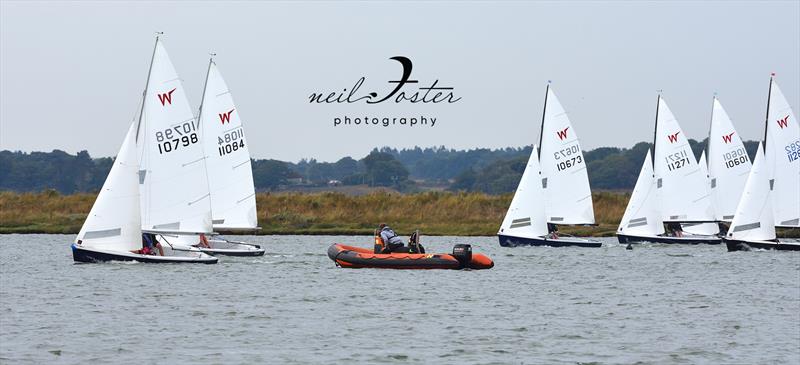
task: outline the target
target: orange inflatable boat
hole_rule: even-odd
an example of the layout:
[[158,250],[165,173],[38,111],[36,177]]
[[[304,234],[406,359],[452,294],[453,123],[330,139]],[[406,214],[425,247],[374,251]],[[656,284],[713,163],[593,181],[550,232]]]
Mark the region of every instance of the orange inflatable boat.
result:
[[473,254],[470,245],[459,244],[454,246],[453,254],[437,253],[433,254],[419,253],[374,253],[375,250],[339,244],[332,244],[327,251],[328,255],[339,267],[348,268],[373,268],[396,269],[471,269],[475,270],[492,268],[494,264],[490,258],[481,254]]

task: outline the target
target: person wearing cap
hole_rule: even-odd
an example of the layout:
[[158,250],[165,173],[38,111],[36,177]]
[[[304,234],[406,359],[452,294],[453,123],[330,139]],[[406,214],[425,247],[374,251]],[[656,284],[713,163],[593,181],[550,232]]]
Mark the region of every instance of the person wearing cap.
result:
[[403,240],[388,226],[385,223],[381,223],[379,227],[380,233],[379,233],[387,251],[394,253],[395,252],[408,252],[408,249],[404,245]]

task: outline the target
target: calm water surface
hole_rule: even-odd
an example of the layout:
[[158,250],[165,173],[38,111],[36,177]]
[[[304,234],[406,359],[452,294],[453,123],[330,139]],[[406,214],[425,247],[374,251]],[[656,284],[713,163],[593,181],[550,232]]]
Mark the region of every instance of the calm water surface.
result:
[[325,252],[332,241],[369,246],[371,237],[279,236],[245,237],[267,246],[267,255],[259,258],[221,258],[219,265],[160,265],[131,263],[73,264],[69,245],[72,235],[0,235],[0,363],[325,363],[340,363],[621,364],[729,364],[800,363],[800,252],[726,252],[723,246],[637,246],[632,252],[606,238],[604,248],[499,248],[494,237],[422,237],[429,252],[449,251],[454,243],[469,243],[495,260],[496,268],[484,271],[413,271],[336,268]]

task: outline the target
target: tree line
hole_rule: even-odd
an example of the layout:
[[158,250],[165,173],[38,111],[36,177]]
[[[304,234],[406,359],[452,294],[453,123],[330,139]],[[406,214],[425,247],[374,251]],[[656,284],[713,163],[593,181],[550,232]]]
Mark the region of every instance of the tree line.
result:
[[[412,192],[421,189],[420,185],[438,185],[454,191],[471,191],[498,194],[515,191],[533,147],[460,150],[441,147],[398,149],[385,147],[371,151],[368,155],[358,160],[351,157],[345,157],[335,162],[320,162],[314,159],[304,159],[296,163],[267,159],[254,159],[252,163],[254,182],[257,191],[271,191],[285,189],[294,185],[316,186],[335,185],[365,185],[391,187],[404,192]],[[113,162],[112,158],[91,158],[88,152],[82,151],[74,155],[58,150],[50,152],[25,152],[0,151],[0,189],[22,192],[52,189],[64,194],[99,191]],[[652,148],[650,143],[641,142],[630,148],[603,147],[583,152],[592,189],[611,190],[629,190],[633,188],[647,149]],[[706,141],[689,140],[697,159],[705,148]],[[745,146],[752,159],[758,142],[746,141]]]

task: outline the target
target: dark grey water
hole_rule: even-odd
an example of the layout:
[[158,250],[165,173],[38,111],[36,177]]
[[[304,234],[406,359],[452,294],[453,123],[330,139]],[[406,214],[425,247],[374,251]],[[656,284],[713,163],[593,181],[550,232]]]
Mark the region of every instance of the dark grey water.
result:
[[449,250],[453,243],[471,243],[496,261],[495,269],[484,271],[406,271],[336,268],[324,253],[331,242],[368,245],[370,237],[269,236],[247,238],[265,244],[269,251],[264,258],[222,258],[219,265],[73,264],[68,246],[73,235],[0,235],[0,362],[5,363],[360,363],[521,363],[574,364],[578,363],[727,364],[800,363],[800,254],[785,252],[726,252],[722,246],[639,246],[631,252],[614,243],[600,249],[562,248],[499,248],[494,238],[423,237],[429,252]]

